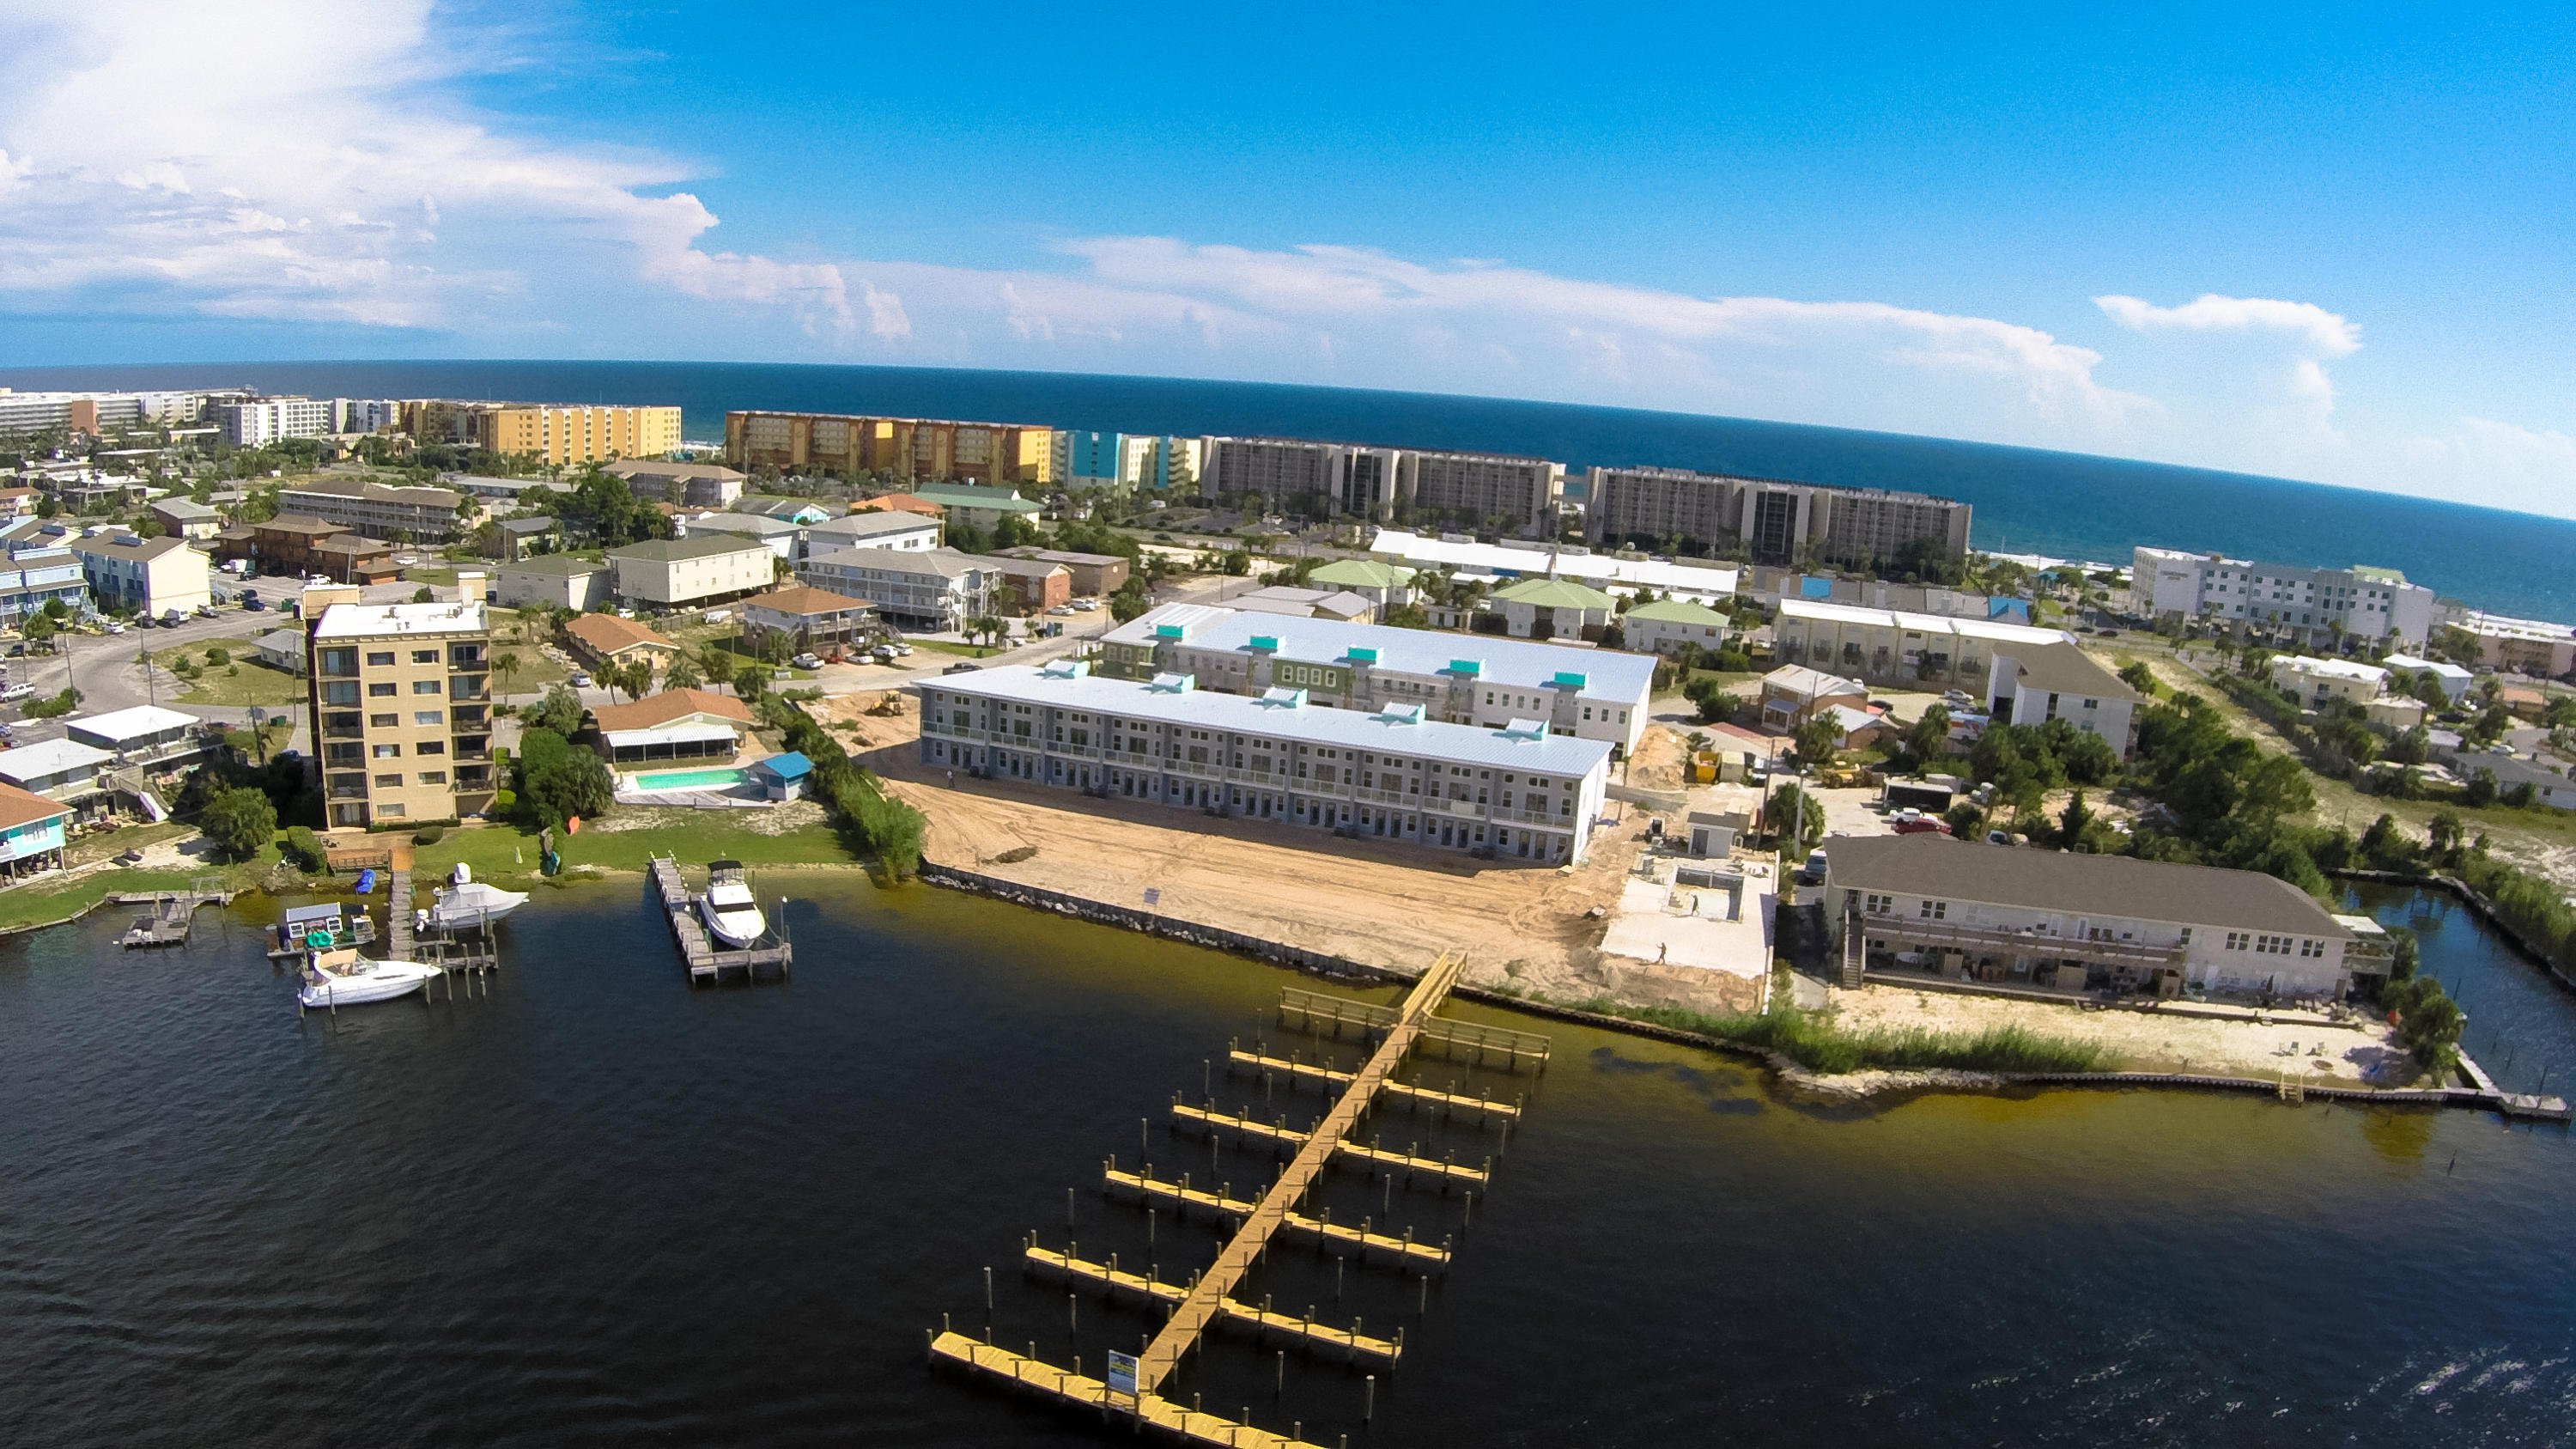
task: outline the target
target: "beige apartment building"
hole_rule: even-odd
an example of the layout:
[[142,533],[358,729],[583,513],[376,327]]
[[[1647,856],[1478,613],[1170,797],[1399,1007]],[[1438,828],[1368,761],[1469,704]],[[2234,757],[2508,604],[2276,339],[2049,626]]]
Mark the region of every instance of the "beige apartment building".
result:
[[721,601],[771,589],[777,583],[778,555],[759,540],[721,534],[703,537],[649,541],[610,550],[604,555],[612,570],[614,596],[630,602],[673,608]]
[[455,603],[366,605],[352,586],[329,585],[304,591],[311,708],[322,761],[327,824],[338,829],[451,820],[488,811],[495,788],[490,739],[488,664],[490,633],[487,606],[477,598]]
[[681,408],[667,405],[593,405],[423,400],[403,404],[403,429],[421,441],[460,443],[561,467],[624,458],[659,458],[677,450],[682,442]]
[[345,527],[371,538],[440,542],[454,539],[480,512],[479,504],[460,517],[460,509],[472,495],[433,486],[391,486],[359,480],[315,480],[279,490],[280,513],[308,516]]
[[1047,485],[1053,476],[1055,435],[1051,427],[854,415],[737,411],[726,415],[726,461],[737,469],[767,467],[791,471],[828,470],[846,477],[879,471],[907,484],[959,481],[993,484]]
[[1927,547],[1943,557],[1961,558],[1967,549],[1973,509],[1965,502],[1905,491],[1838,487],[1651,467],[1591,468],[1585,517],[1586,536],[1597,545],[1632,544],[1651,548],[1678,538],[1686,548],[1748,557],[1756,563],[1793,564],[1808,560],[1855,565],[1886,564],[1908,547]]

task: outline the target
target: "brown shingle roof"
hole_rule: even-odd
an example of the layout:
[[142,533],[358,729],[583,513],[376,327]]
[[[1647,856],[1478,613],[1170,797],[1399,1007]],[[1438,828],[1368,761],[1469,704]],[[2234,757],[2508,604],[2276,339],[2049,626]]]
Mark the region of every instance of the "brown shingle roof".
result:
[[73,813],[71,808],[11,784],[0,782],[0,830],[34,823],[58,816],[67,816]]
[[1831,883],[1838,889],[2006,906],[2024,909],[2346,939],[2351,937],[2316,900],[2286,881],[2256,872],[2104,855],[2087,855],[1965,842],[1932,832],[1878,837],[1831,836],[1825,843]]
[[736,698],[693,688],[668,690],[625,705],[602,706],[593,710],[593,718],[600,732],[653,728],[690,715],[707,714],[749,725],[754,718],[748,707]]
[[775,613],[804,616],[873,609],[870,603],[809,586],[793,585],[745,600],[743,607],[758,607]]
[[640,646],[677,649],[673,641],[644,625],[609,614],[588,613],[575,618],[567,627],[567,632],[594,651],[604,655],[617,653]]

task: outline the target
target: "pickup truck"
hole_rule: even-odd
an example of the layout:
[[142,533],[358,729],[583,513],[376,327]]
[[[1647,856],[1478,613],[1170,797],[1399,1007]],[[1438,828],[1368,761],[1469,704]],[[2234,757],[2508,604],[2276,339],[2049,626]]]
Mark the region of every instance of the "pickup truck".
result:
[[0,686],[0,704],[16,703],[33,697],[38,691],[32,684],[18,683]]

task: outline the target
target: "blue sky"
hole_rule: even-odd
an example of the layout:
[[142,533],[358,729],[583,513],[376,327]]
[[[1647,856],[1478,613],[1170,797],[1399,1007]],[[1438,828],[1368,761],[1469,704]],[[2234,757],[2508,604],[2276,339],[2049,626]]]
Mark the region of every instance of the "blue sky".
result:
[[0,13],[0,363],[428,356],[712,358],[989,365],[1334,383],[1602,402],[1909,431],[2198,463],[2576,516],[2576,232],[2563,158],[2576,153],[2576,25],[2565,11],[2459,13],[2463,7],[2167,8],[2090,20],[2067,10],[1844,11],[1823,20],[1558,7],[577,6],[242,0],[218,27],[182,4],[21,0]]

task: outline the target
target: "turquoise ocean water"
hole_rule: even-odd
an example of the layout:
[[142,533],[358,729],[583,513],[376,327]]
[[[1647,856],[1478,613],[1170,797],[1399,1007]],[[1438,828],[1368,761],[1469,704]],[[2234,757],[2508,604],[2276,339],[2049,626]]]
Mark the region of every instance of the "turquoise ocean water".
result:
[[0,386],[237,386],[344,396],[452,396],[583,402],[680,403],[691,439],[718,439],[727,408],[762,408],[957,417],[1142,433],[1256,433],[1538,455],[1569,464],[1660,464],[1843,485],[1914,489],[1964,499],[1975,505],[1974,544],[1986,549],[2119,561],[2141,543],[2316,565],[2378,564],[2485,609],[2533,617],[2576,619],[2576,522],[2223,472],[1977,443],[1730,418],[1521,401],[1279,385],[1050,373],[771,364],[427,361],[405,362],[183,364],[0,371]]

